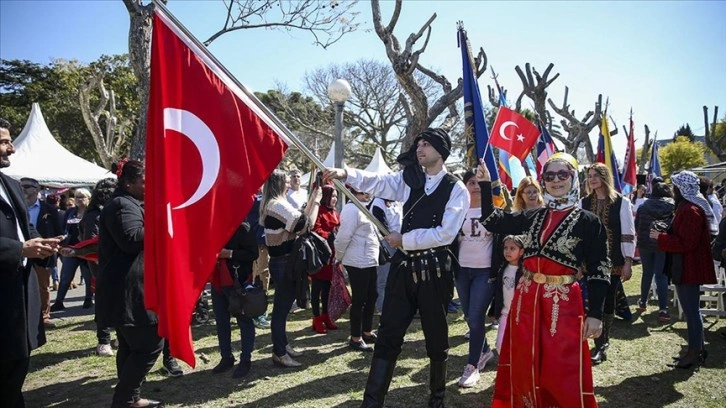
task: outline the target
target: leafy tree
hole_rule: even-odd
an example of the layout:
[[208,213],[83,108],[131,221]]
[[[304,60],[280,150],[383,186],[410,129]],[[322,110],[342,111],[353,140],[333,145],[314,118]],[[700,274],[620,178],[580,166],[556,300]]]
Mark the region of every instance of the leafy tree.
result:
[[[79,100],[79,89],[88,76],[95,72],[101,71],[105,72],[108,87],[116,93],[117,109],[124,117],[136,115],[138,108],[138,98],[135,91],[135,83],[125,55],[102,56],[99,60],[87,65],[71,60],[56,59],[45,65],[25,60],[0,60],[0,117],[4,117],[12,123],[15,129],[14,134],[18,134],[27,120],[33,102],[39,103],[49,129],[56,139],[71,152],[90,161],[100,162],[100,158],[82,116]],[[99,96],[94,94],[90,99],[93,104],[98,102]]]
[[664,147],[659,149],[659,156],[663,175],[669,175],[674,172],[705,165],[707,163],[704,157],[706,147],[702,143],[690,141],[687,136],[678,136],[675,141],[670,143]]
[[[303,143],[319,157],[328,151],[332,143],[332,126],[334,122],[334,112],[332,107],[324,108],[311,97],[305,96],[299,92],[290,92],[280,89],[275,90],[269,90],[265,93],[259,92],[254,93]],[[292,148],[287,151],[283,162],[284,166],[290,168],[294,167],[307,171],[311,165],[306,157],[297,149]]]
[[695,137],[694,133],[693,133],[689,124],[683,124],[674,134],[673,140],[675,141],[677,137],[681,136],[685,136],[686,137],[691,141],[693,141]]

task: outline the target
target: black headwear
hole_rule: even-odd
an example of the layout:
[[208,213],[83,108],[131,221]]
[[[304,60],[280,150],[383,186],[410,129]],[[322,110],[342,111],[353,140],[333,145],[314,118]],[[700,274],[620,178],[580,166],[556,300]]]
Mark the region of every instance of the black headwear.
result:
[[403,177],[406,184],[412,189],[422,188],[425,184],[425,175],[418,161],[416,152],[418,141],[422,139],[430,143],[441,156],[444,161],[449,157],[451,149],[451,141],[447,132],[440,128],[429,128],[417,136],[409,150],[400,154],[397,158],[397,162],[404,168],[403,173]]

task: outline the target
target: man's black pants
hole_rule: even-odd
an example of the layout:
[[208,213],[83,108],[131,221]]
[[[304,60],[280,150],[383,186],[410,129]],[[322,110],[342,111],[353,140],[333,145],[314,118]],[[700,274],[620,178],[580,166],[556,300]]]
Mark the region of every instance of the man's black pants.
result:
[[451,271],[441,270],[441,277],[437,277],[435,271],[424,274],[427,279],[422,279],[421,272],[416,272],[416,281],[407,265],[392,264],[386,285],[385,296],[375,348],[374,357],[390,361],[395,361],[400,353],[405,334],[417,311],[420,313],[422,328],[424,333],[427,355],[431,361],[441,362],[447,359],[449,346],[448,339],[448,323],[446,319],[449,303],[453,296],[453,277]]
[[20,359],[0,361],[0,401],[0,405],[12,408],[21,408],[25,407],[24,399],[21,390],[29,368],[29,357]]

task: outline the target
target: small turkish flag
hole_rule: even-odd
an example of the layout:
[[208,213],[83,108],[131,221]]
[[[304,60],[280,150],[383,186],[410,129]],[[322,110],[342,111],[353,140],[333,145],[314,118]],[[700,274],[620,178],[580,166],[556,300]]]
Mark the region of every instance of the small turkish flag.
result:
[[517,157],[523,162],[531,150],[536,143],[540,133],[538,128],[524,117],[518,113],[506,107],[501,106],[492,129],[490,143],[495,146],[508,152],[513,156]]
[[190,328],[192,313],[199,296],[212,272],[219,252],[245,218],[253,203],[253,195],[283,158],[287,145],[283,132],[201,47],[184,33],[158,6],[154,12],[151,57],[151,77],[146,150],[144,293],[145,306],[158,314],[158,334],[169,340],[172,354],[194,367],[195,361]]

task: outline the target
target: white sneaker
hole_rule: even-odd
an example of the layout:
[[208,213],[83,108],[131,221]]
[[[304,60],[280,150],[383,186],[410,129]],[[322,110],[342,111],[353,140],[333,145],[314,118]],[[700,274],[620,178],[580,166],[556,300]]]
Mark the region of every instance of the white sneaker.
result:
[[468,340],[469,338],[470,340],[470,332],[469,328],[465,334],[464,333],[464,338]]
[[494,352],[490,349],[485,352],[483,352],[480,356],[477,367],[479,371],[483,371],[485,367],[488,362],[494,357]]
[[471,388],[479,381],[480,377],[479,370],[478,372],[477,368],[470,364],[466,364],[468,365],[465,367],[463,375],[460,378],[458,382],[458,386],[465,388]]
[[98,344],[96,350],[97,355],[100,356],[113,356],[114,352],[110,344]]
[[287,354],[288,354],[292,357],[298,357],[302,356],[303,353],[294,349],[288,344],[285,349],[286,349]]

